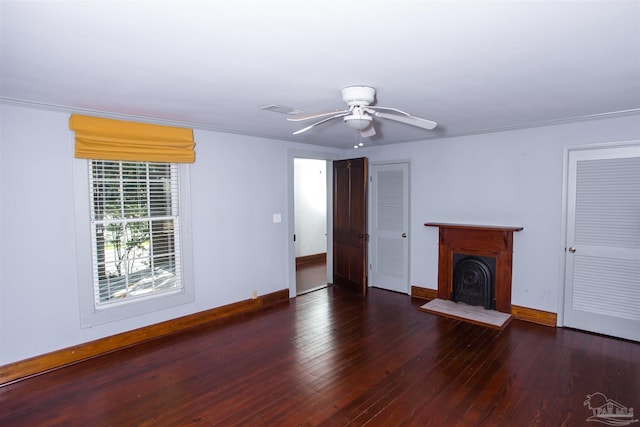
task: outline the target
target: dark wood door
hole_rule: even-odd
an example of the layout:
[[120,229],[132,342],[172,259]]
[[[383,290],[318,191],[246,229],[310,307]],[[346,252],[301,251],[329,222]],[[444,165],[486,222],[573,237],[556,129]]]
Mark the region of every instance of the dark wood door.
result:
[[362,158],[333,161],[333,284],[350,289],[364,296],[366,295],[367,281],[366,267],[367,259],[366,253],[367,241],[366,191],[367,179],[367,158]]

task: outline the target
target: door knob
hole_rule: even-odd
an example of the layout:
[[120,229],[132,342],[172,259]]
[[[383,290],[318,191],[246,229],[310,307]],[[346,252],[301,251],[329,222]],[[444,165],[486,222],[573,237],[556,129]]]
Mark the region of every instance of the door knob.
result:
[[407,237],[407,233],[402,233],[402,237],[405,238]]
[[576,248],[572,246],[573,247],[569,247],[568,250],[570,253],[574,253],[576,252]]

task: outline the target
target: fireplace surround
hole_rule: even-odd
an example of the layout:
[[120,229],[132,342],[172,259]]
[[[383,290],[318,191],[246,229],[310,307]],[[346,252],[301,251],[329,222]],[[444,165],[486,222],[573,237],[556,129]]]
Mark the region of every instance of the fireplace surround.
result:
[[523,227],[487,226],[459,224],[437,223],[426,223],[424,226],[439,227],[438,282],[437,298],[451,301],[453,292],[454,272],[454,256],[466,255],[471,258],[480,259],[487,258],[495,260],[495,268],[493,280],[494,290],[492,308],[500,312],[511,314],[511,291],[512,269],[513,232],[521,231]]

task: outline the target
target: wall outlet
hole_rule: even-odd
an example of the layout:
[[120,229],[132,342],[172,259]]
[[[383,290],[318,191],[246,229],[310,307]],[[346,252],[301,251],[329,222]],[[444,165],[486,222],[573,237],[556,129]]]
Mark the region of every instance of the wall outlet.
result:
[[257,292],[258,291],[254,290],[252,292],[252,299],[257,299]]

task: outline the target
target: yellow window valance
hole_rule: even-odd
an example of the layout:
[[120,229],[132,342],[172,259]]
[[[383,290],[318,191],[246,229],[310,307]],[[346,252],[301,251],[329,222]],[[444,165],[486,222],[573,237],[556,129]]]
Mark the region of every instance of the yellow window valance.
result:
[[194,163],[195,157],[193,135],[192,129],[124,121],[71,114],[69,121],[69,128],[75,132],[75,157],[100,160],[116,160],[182,163]]

